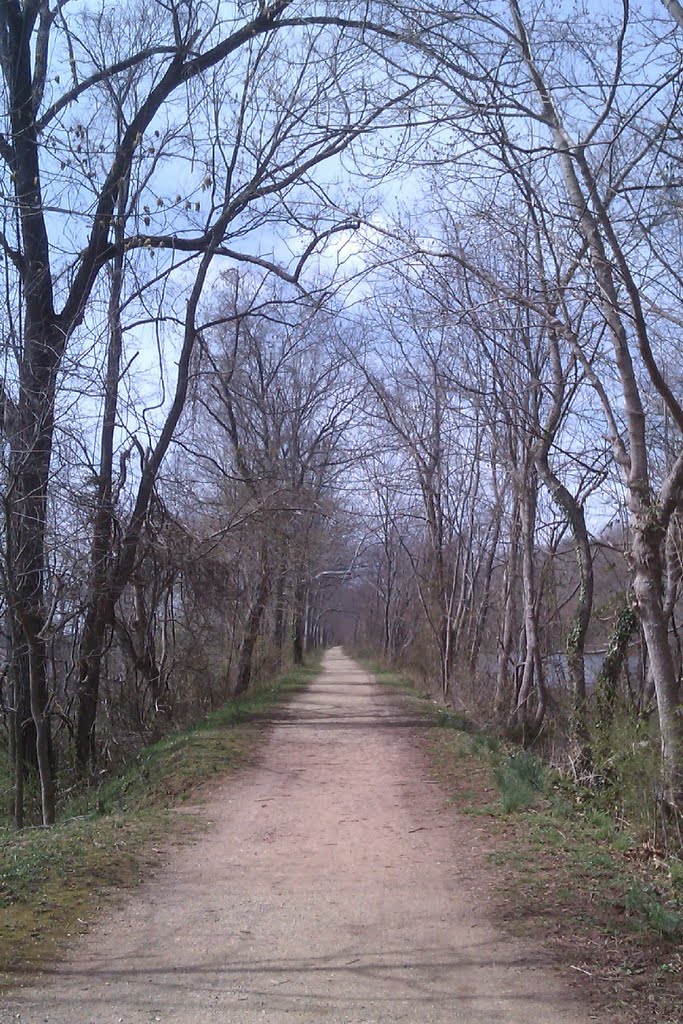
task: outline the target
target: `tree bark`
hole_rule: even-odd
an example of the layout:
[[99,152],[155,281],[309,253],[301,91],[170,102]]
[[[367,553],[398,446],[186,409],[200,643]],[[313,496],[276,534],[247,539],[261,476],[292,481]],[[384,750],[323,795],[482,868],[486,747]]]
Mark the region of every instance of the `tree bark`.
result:
[[25,773],[24,754],[24,740],[22,730],[22,722],[19,707],[21,688],[16,685],[16,680],[13,673],[12,680],[12,706],[10,757],[14,767],[14,789],[13,812],[15,826],[18,830],[24,827],[24,777]]
[[616,622],[608,643],[606,653],[596,679],[596,703],[597,707],[596,724],[596,732],[599,740],[604,746],[613,720],[616,703],[618,682],[627,656],[628,646],[638,627],[638,617],[628,601],[619,611]]
[[270,569],[267,560],[263,565],[259,582],[254,600],[250,610],[240,650],[235,682],[232,693],[234,697],[240,696],[247,691],[251,682],[253,667],[253,655],[261,626],[264,616],[271,587]]
[[512,518],[509,554],[505,569],[503,622],[497,661],[496,684],[494,700],[494,710],[497,719],[502,723],[509,714],[512,699],[513,687],[512,674],[514,638],[517,627],[518,608],[517,603],[517,590],[519,575],[519,552],[520,530],[519,499],[515,494]]
[[276,582],[273,621],[273,642],[277,652],[278,660],[281,664],[285,645],[285,611],[286,601],[285,597],[286,589],[286,569],[284,563],[284,558],[281,557]]
[[299,666],[303,664],[304,656],[304,610],[306,591],[305,584],[301,578],[295,586],[293,607],[292,612],[292,656],[294,665]]
[[579,590],[577,607],[566,640],[566,652],[572,699],[572,713],[570,725],[570,739],[572,759],[575,773],[580,776],[591,770],[591,756],[585,672],[585,644],[592,613],[594,580],[592,552],[583,509],[571,493],[561,482],[549,466],[547,448],[543,447],[536,460],[540,475],[553,498],[566,515],[570,525],[574,542],[579,575]]
[[[546,706],[545,691],[540,652],[540,640],[538,632],[538,618],[534,558],[534,544],[537,498],[537,487],[535,475],[527,479],[525,490],[521,500],[521,521],[523,616],[525,640],[525,656],[521,682],[509,725],[523,729],[526,740],[530,731],[535,734],[541,726]],[[535,683],[537,697],[536,712],[531,714],[531,705]]]
[[671,807],[679,811],[683,808],[683,719],[679,702],[678,679],[669,641],[668,622],[663,605],[661,586],[663,571],[661,551],[663,539],[660,526],[645,511],[639,518],[632,544],[634,567],[633,586],[655,685],[659,717],[661,744],[664,769],[664,800]]
[[55,787],[51,759],[51,738],[49,708],[49,700],[46,684],[45,659],[45,643],[35,630],[43,622],[42,617],[34,621],[25,622],[25,628],[29,643],[30,688],[32,717],[36,727],[36,749],[40,780],[42,821],[44,826],[51,826],[55,820]]
[[36,753],[41,779],[44,824],[50,823],[54,815],[52,770],[49,754],[48,697],[42,632],[45,625],[44,601],[45,531],[48,480],[53,439],[56,375],[66,339],[56,325],[49,257],[50,251],[40,189],[39,146],[35,120],[31,50],[31,12],[14,1],[0,7],[0,30],[3,34],[2,61],[6,82],[11,130],[11,163],[22,243],[22,274],[24,289],[24,344],[19,369],[19,397],[12,433],[9,477],[8,530],[14,555],[12,566],[8,566],[11,610],[29,650],[29,671],[15,676],[25,696],[27,679],[36,736]]

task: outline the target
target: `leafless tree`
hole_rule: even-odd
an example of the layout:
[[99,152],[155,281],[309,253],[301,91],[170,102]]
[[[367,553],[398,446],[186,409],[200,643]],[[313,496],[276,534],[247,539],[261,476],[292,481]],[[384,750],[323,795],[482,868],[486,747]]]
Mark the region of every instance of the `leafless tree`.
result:
[[[0,240],[9,264],[10,342],[14,361],[2,389],[11,453],[6,494],[13,659],[17,693],[29,692],[46,823],[54,819],[54,791],[50,761],[50,715],[45,663],[48,622],[45,589],[47,507],[60,382],[83,336],[94,329],[98,300],[109,268],[108,355],[98,473],[98,499],[91,544],[91,583],[81,655],[77,760],[82,772],[92,755],[101,658],[114,607],[135,565],[141,531],[155,480],[183,408],[191,353],[201,327],[196,316],[215,259],[248,260],[270,267],[275,263],[252,245],[241,250],[234,244],[269,224],[288,223],[298,255],[281,273],[295,281],[313,247],[338,226],[334,206],[327,206],[324,184],[315,181],[315,167],[339,155],[413,89],[394,77],[390,93],[379,98],[365,79],[359,40],[364,20],[339,17],[329,4],[302,7],[291,0],[255,4],[251,15],[241,13],[245,5],[160,3],[126,12],[111,3],[67,19],[61,4],[52,9],[46,0],[6,0],[0,7],[0,51],[7,116],[0,146],[6,195],[13,197]],[[121,366],[121,333],[156,324],[161,317],[180,341],[175,391],[162,422],[152,426],[129,518],[112,553],[112,455],[121,420],[114,383]],[[129,323],[119,325],[122,307],[128,310]]]

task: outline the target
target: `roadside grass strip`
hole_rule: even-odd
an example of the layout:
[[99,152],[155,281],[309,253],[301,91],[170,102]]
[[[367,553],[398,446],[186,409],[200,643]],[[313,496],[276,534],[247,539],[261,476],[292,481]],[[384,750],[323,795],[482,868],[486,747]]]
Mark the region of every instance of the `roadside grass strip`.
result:
[[267,732],[268,712],[290,695],[308,686],[320,671],[318,663],[289,672],[243,698],[228,703],[185,731],[174,733],[143,749],[117,776],[68,800],[60,809],[58,823],[50,829],[35,827],[17,831],[7,826],[0,828],[0,978],[32,970],[60,953],[74,935],[86,930],[106,899],[144,879],[159,863],[162,853],[158,846],[167,836],[186,837],[202,827],[201,816],[179,813],[174,808],[191,798],[201,784],[254,763]]
[[493,915],[515,933],[542,944],[547,956],[582,986],[597,1009],[617,1013],[620,1024],[655,1021],[659,1024],[681,1024],[680,1008],[683,1004],[683,861],[664,856],[640,826],[620,817],[611,794],[587,790],[534,755],[478,728],[468,717],[419,695],[407,679],[366,658],[365,665],[397,699],[408,702],[414,714],[428,726],[423,734],[431,775],[441,783],[455,807],[472,820],[481,849],[483,874],[493,889]]

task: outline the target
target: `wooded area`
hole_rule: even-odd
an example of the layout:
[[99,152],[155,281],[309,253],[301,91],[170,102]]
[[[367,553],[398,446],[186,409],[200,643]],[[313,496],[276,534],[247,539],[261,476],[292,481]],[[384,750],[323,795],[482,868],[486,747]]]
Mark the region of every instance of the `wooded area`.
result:
[[675,0],[598,8],[512,0],[377,2],[167,0],[139,3],[0,0],[3,127],[0,139],[5,306],[2,328],[2,711],[6,807],[17,825],[54,822],[60,789],[94,781],[145,741],[198,717],[314,647],[340,641],[399,663],[451,704],[545,755],[594,788],[627,782],[675,843],[683,804],[682,609],[683,541],[683,385],[681,354],[683,153],[681,146],[683,11]]

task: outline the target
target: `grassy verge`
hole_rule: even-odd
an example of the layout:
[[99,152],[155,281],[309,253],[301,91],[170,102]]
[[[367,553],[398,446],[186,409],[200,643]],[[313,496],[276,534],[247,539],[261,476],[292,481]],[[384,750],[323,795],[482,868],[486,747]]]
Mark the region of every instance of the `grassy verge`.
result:
[[196,816],[180,818],[171,809],[189,797],[197,786],[218,775],[227,774],[253,762],[265,733],[264,724],[269,710],[288,695],[308,684],[318,672],[318,665],[292,671],[243,699],[227,704],[190,729],[172,735],[144,749],[119,776],[72,800],[62,811],[59,823],[51,829],[31,828],[19,832],[0,828],[0,975],[33,968],[58,953],[71,936],[85,930],[109,891],[131,886],[144,877],[159,859],[160,852],[156,845],[172,830],[179,835],[197,827]]
[[543,944],[544,951],[580,983],[599,1011],[611,1011],[622,1024],[654,1021],[658,1024],[680,1024],[683,1001],[683,864],[677,860],[665,860],[624,821],[617,820],[603,800],[580,789],[539,761],[534,755],[506,745],[475,727],[467,718],[419,697],[399,675],[368,662],[368,668],[432,727],[425,731],[425,743],[433,775],[443,784],[455,806],[470,820],[474,842],[481,851],[482,884],[493,887],[494,914],[513,932]]

